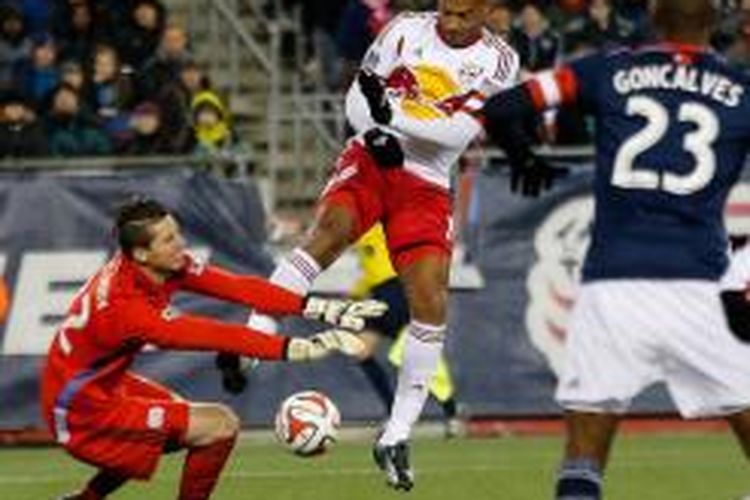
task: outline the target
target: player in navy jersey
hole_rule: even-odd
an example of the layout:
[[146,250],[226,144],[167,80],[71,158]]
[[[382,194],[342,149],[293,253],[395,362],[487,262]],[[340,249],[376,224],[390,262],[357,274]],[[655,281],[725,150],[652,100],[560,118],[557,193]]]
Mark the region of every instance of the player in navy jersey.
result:
[[750,142],[750,82],[708,49],[708,40],[716,14],[710,0],[656,0],[651,13],[662,40],[659,44],[587,57],[538,76],[523,85],[490,98],[484,108],[487,130],[513,156],[529,155],[526,144],[510,141],[503,130],[532,114],[557,105],[576,105],[587,109],[596,119],[595,219],[591,244],[584,264],[583,283],[568,332],[566,360],[555,397],[565,410],[568,439],[556,488],[557,500],[590,500],[602,498],[602,475],[620,417],[637,394],[654,382],[664,382],[683,417],[726,416],[745,451],[750,457],[750,348],[732,336],[723,315],[718,282],[727,265],[728,242],[721,217],[728,193],[740,174]]

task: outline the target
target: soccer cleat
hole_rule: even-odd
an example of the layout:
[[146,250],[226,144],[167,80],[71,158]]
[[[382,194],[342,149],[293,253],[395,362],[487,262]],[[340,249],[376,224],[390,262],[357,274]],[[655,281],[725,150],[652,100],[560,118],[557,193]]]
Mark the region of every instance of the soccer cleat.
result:
[[237,355],[229,353],[220,353],[216,355],[215,362],[216,366],[221,372],[222,385],[224,390],[232,394],[241,394],[245,389],[248,382],[248,373],[257,367],[259,363],[257,359],[243,358]]
[[462,436],[464,433],[464,425],[461,419],[457,417],[452,417],[444,420],[444,439],[451,439]]
[[414,475],[409,464],[409,445],[407,441],[401,441],[393,445],[381,445],[377,443],[373,446],[373,458],[380,469],[386,473],[387,484],[394,489],[408,492],[414,487]]

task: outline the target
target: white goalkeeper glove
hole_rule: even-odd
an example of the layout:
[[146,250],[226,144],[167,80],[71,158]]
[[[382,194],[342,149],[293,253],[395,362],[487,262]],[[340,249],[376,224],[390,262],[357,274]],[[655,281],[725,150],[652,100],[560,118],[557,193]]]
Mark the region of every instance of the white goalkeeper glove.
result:
[[306,318],[329,323],[336,326],[356,331],[362,330],[365,326],[365,319],[382,316],[387,311],[388,307],[386,303],[371,299],[360,301],[355,301],[347,299],[324,298],[315,296],[306,297],[302,315]]
[[334,352],[338,352],[350,356],[360,356],[366,348],[365,344],[357,335],[345,330],[333,329],[318,333],[308,338],[292,337],[287,344],[286,359],[290,361],[311,361],[321,359],[329,355]]

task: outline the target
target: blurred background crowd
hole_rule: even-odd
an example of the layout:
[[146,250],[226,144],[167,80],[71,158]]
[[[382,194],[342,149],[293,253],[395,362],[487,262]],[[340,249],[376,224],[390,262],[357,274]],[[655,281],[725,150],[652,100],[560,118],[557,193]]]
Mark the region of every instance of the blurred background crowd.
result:
[[200,153],[242,146],[233,132],[228,110],[221,97],[212,89],[210,80],[193,58],[185,28],[170,22],[168,10],[158,0],[21,0],[0,2],[0,156],[79,156],[116,154],[143,155]]
[[[197,154],[243,151],[249,147],[234,130],[231,110],[191,51],[190,37],[185,27],[170,20],[169,9],[159,0],[0,0],[0,157],[53,156]],[[488,0],[492,7],[486,24],[519,51],[524,75],[595,50],[647,42],[652,35],[647,13],[647,0]],[[304,30],[302,42],[307,60],[304,70],[309,92],[343,92],[367,47],[392,17],[402,10],[434,9],[435,0],[283,0],[281,7],[271,1],[265,6],[272,19],[275,9],[301,9]],[[723,16],[713,39],[715,48],[740,67],[750,70],[750,0],[722,1]],[[536,130],[540,141],[555,144],[588,144],[592,130],[584,117],[565,111],[545,117],[542,123],[528,124]]]

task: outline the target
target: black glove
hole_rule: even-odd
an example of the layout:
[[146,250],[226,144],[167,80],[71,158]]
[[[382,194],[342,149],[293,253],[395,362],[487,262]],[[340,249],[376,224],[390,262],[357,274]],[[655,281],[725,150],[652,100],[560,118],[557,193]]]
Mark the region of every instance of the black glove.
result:
[[243,392],[247,384],[247,377],[241,367],[241,360],[239,355],[228,353],[217,353],[215,360],[215,365],[220,370],[222,378],[222,385],[224,390],[232,394],[239,394]]
[[402,167],[404,162],[404,154],[398,139],[394,136],[377,128],[374,128],[367,131],[364,135],[364,140],[366,148],[379,167],[386,169]]
[[511,192],[530,197],[538,197],[541,193],[550,189],[557,178],[567,175],[568,169],[561,167],[555,167],[550,164],[544,159],[529,151],[522,159],[517,159],[511,160]]
[[380,77],[371,71],[361,70],[358,74],[357,80],[362,93],[367,100],[371,116],[376,123],[384,125],[390,123],[392,116],[392,112],[386,96],[385,89]]

